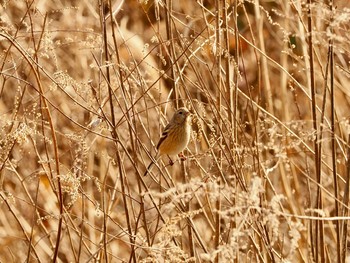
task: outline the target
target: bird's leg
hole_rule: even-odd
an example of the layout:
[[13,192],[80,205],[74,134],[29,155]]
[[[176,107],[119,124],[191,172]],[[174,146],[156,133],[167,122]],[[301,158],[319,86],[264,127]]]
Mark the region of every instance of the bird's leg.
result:
[[174,163],[172,159],[171,159],[169,155],[167,155],[169,159],[169,165],[172,166],[174,165]]
[[182,152],[178,154],[179,157],[181,161],[185,161],[187,159],[183,154]]

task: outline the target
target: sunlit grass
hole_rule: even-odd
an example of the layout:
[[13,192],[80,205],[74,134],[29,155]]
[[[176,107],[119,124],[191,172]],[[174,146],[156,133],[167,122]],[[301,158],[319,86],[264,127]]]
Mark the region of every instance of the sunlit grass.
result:
[[[86,1],[6,1],[1,5],[0,56],[0,206],[0,261],[5,262],[324,262],[345,262],[347,255],[348,184],[349,74],[349,5],[346,1],[333,3],[290,1],[257,1],[224,2],[220,1],[176,1],[164,3],[160,1],[117,1],[113,3]],[[173,157],[175,164],[170,166],[166,157],[160,160],[146,177],[142,176],[150,160],[156,153],[155,146],[163,128],[176,108],[187,106],[193,114],[191,142],[184,153],[187,157],[185,163]]]

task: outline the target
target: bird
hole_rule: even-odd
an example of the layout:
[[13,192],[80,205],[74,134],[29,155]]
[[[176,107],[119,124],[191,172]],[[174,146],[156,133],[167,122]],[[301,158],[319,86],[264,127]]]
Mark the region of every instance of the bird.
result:
[[[183,161],[186,159],[181,153],[187,146],[190,140],[191,130],[191,126],[190,122],[191,118],[191,114],[187,108],[181,106],[174,114],[169,122],[164,129],[162,134],[156,147],[157,153],[153,160],[157,160],[163,155],[167,155],[170,161],[170,165],[173,165],[173,161],[171,160],[170,155],[179,155]],[[150,170],[150,169],[154,163],[152,159],[144,174],[145,177]]]

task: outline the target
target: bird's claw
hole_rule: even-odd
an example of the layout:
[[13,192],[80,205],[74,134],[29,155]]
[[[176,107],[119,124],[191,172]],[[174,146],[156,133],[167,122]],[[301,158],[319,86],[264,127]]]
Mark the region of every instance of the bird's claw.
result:
[[181,161],[185,161],[187,158],[182,154],[184,153],[179,153],[178,155]]

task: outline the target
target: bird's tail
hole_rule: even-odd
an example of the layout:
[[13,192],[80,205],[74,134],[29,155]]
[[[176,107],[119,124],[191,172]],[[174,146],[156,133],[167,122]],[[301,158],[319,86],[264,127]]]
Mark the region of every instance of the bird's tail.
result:
[[152,167],[155,162],[157,162],[158,158],[159,158],[158,153],[151,161],[146,170],[143,176],[145,176],[150,172]]
[[151,162],[148,166],[143,176],[145,176],[150,172],[150,168],[153,166],[154,162],[152,160]]

